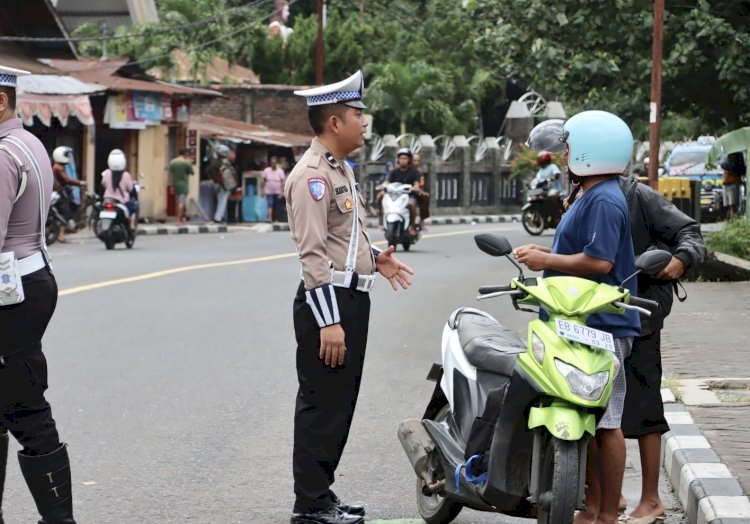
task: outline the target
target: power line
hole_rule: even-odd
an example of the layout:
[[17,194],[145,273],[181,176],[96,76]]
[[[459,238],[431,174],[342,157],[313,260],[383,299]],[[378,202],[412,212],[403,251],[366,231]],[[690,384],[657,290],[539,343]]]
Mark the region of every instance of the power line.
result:
[[240,6],[228,9],[222,13],[213,17],[197,21],[180,24],[161,29],[150,31],[148,29],[139,34],[125,35],[106,35],[79,37],[33,37],[11,36],[0,36],[0,42],[43,43],[70,42],[103,41],[109,41],[127,39],[140,38],[169,33],[179,30],[187,29],[207,24],[229,16],[239,11],[255,7],[270,0],[253,0],[247,4]]
[[[276,9],[270,13],[252,21],[229,33],[224,34],[216,38],[195,46],[184,48],[175,48],[166,53],[152,57],[133,61],[129,61],[120,67],[144,64],[148,62],[155,62],[163,58],[169,57],[175,49],[180,49],[186,52],[189,52],[198,50],[247,30],[257,23],[262,22],[281,12],[282,9]],[[86,72],[106,69],[110,69],[111,65],[102,65],[101,67],[89,68],[74,70],[68,70],[64,73],[69,74],[79,72]],[[299,0],[290,0],[288,3],[289,7],[294,4]]]

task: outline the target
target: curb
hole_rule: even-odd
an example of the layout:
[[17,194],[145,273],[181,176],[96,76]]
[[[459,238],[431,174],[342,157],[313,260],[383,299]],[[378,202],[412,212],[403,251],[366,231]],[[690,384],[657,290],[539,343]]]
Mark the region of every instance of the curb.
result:
[[[245,223],[231,226],[214,224],[198,225],[139,225],[138,234],[143,235],[163,235],[186,234],[221,233],[240,231],[270,232],[289,231],[288,223],[276,223],[270,224],[262,223]],[[505,223],[518,222],[522,219],[520,214],[509,214],[507,215],[477,215],[434,217],[426,220],[426,225],[430,226],[437,225],[451,225],[485,223]],[[368,228],[377,228],[380,224],[379,220],[369,218],[367,222]]]
[[159,235],[182,234],[222,233],[226,233],[229,228],[225,225],[196,225],[174,226],[143,226],[139,226],[137,231],[138,235]]
[[[426,219],[426,226],[445,225],[453,225],[483,223],[503,223],[520,222],[521,218],[521,214],[511,214],[507,215],[476,215],[437,217]],[[282,231],[289,231],[289,227],[287,223],[273,223],[273,232]],[[367,222],[367,228],[376,228],[380,226],[380,221],[370,218]]]
[[688,524],[750,524],[750,499],[743,492],[740,484],[713,449],[684,406],[674,402],[671,392],[663,389],[665,416],[670,427],[670,431],[662,435],[662,464],[668,479],[684,510]]

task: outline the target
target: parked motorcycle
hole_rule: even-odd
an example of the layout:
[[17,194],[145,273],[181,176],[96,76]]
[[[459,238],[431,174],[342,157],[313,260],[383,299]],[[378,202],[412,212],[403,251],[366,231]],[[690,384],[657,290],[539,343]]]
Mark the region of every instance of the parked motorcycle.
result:
[[535,178],[529,184],[529,188],[527,194],[527,202],[522,208],[522,224],[525,230],[532,235],[539,235],[546,229],[555,229],[561,220],[564,210],[562,205],[563,199],[563,195],[559,193],[554,197],[550,197],[549,192],[549,181]]
[[533,319],[529,324],[527,345],[485,311],[464,307],[452,312],[442,336],[442,364],[433,364],[427,378],[437,383],[423,418],[402,421],[397,434],[417,476],[416,496],[419,513],[428,524],[446,524],[454,520],[463,507],[534,519],[543,524],[572,524],[575,509],[583,507],[587,444],[607,406],[620,364],[616,357],[612,334],[586,326],[587,316],[600,312],[624,314],[627,309],[650,314],[646,307],[654,307],[657,303],[634,297],[621,285],[642,272],[652,275],[665,268],[672,256],[666,251],[649,251],[637,258],[636,272],[618,287],[575,277],[525,278],[521,267],[508,255],[513,251],[507,239],[488,233],[474,237],[479,248],[490,255],[507,257],[521,272],[509,284],[480,287],[478,300],[509,295],[516,309],[537,313],[530,306],[546,309],[550,320]]
[[410,247],[420,239],[420,231],[418,226],[416,235],[410,235],[409,230],[410,216],[408,207],[410,194],[413,189],[412,185],[393,182],[385,185],[384,190],[385,192],[382,200],[385,235],[388,245],[396,247],[400,243],[403,247],[404,251],[409,251]]
[[106,249],[111,250],[119,243],[125,243],[127,248],[132,248],[135,241],[136,232],[130,226],[130,213],[126,206],[118,201],[106,197],[101,204],[101,209],[98,213],[97,223],[94,230],[98,238],[104,242]]

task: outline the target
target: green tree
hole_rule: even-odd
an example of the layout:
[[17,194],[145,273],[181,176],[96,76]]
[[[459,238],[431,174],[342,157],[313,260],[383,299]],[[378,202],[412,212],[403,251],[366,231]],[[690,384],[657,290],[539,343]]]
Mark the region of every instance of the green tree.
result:
[[[548,97],[557,97],[570,106],[585,108],[595,107],[619,113],[644,138],[649,110],[653,16],[653,3],[636,0],[582,0],[553,4],[540,0],[472,0],[470,6],[478,26],[479,44],[490,63],[495,64],[504,75],[518,79]],[[750,40],[750,5],[727,0],[666,0],[663,76],[663,113],[699,118],[707,128],[704,133],[738,126],[750,116],[750,62],[746,57]]]

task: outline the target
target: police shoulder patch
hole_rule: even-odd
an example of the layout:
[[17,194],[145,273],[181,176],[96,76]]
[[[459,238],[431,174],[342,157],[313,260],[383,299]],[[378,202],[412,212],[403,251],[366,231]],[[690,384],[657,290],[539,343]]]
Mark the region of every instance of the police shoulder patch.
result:
[[325,195],[326,189],[326,181],[322,178],[315,177],[308,179],[308,188],[311,195],[314,200],[318,201],[322,200]]

